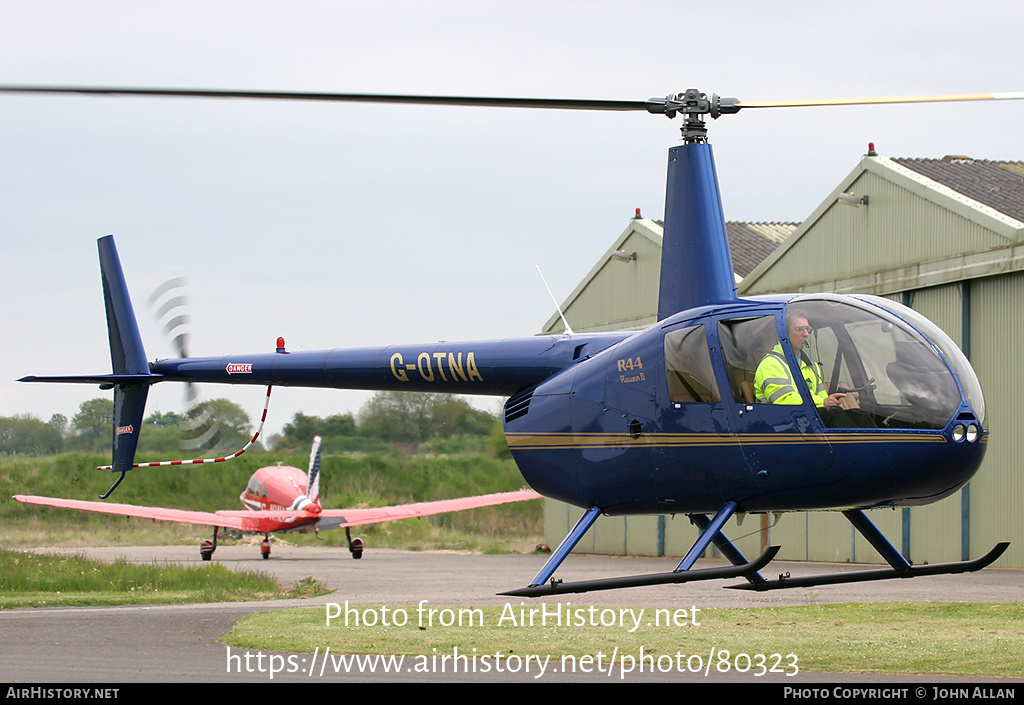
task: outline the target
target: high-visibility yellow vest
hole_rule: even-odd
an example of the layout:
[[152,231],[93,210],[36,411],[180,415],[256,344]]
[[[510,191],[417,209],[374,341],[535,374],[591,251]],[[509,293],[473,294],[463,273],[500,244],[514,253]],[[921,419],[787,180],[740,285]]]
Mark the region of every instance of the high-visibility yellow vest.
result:
[[[755,374],[755,393],[757,402],[788,405],[798,405],[804,402],[794,381],[780,343],[772,351],[768,352],[759,364]],[[799,355],[799,362],[801,375],[811,393],[816,406],[822,407],[828,395],[818,365],[808,360],[805,355]]]

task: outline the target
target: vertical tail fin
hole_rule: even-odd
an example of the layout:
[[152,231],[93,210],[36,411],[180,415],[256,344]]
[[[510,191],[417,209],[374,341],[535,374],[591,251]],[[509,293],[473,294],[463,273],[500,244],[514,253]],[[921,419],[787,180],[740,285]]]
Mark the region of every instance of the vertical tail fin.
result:
[[[112,235],[98,239],[98,246],[107,322],[113,375],[149,375],[149,367],[117,251]],[[120,474],[119,478],[102,498],[106,498],[123,478],[125,473],[132,468],[141,430],[150,380],[114,383],[114,423],[112,445],[112,471]]]
[[149,368],[115,243],[112,236],[106,236],[98,240],[98,245],[113,374],[149,374]]

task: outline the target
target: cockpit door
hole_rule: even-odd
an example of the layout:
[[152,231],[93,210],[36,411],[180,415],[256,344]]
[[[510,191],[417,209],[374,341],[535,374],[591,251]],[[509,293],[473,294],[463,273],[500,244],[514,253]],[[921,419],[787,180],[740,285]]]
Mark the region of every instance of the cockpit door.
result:
[[[792,353],[786,342],[780,343],[778,319],[773,313],[758,315],[718,319],[715,329],[720,354],[718,362],[723,365],[729,385],[728,398],[731,423],[748,464],[754,473],[766,473],[795,466],[829,468],[834,462],[834,452],[824,433],[824,427],[800,375],[793,373]],[[758,368],[769,355],[780,361],[780,353],[792,381],[800,392],[802,404],[776,404],[761,396],[755,381]]]

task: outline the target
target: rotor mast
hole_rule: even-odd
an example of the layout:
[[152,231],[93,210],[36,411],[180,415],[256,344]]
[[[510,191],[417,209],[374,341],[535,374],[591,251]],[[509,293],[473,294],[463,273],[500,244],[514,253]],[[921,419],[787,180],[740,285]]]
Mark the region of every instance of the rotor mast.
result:
[[711,146],[708,142],[705,114],[716,118],[722,114],[739,112],[738,100],[705,95],[694,88],[683,93],[648,101],[648,112],[664,114],[671,119],[680,113],[683,119],[681,130],[683,143],[669,150],[658,310],[658,320],[663,320],[681,311],[708,305],[737,300],[736,285],[717,176]]

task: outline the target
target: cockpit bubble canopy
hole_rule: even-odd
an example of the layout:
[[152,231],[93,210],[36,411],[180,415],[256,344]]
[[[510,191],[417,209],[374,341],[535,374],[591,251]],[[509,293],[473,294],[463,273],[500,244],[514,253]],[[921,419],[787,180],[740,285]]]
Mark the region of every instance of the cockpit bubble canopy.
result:
[[803,353],[820,365],[823,381],[830,393],[847,390],[856,395],[860,409],[872,415],[881,428],[944,429],[961,405],[961,391],[982,424],[985,416],[984,400],[980,384],[966,357],[953,341],[933,323],[907,306],[876,296],[804,295],[791,299],[786,309],[787,320],[796,315],[805,317],[813,330]]

